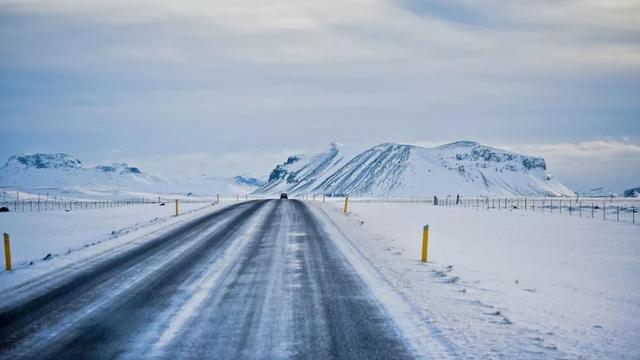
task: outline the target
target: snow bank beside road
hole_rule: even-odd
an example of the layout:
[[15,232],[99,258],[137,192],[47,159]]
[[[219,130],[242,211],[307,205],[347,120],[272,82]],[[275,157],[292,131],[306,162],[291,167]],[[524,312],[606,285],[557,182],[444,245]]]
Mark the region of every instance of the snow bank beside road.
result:
[[[640,230],[637,226],[542,214],[514,212],[510,214],[412,204],[351,204],[351,212],[346,216],[340,212],[341,203],[326,203],[324,208],[361,250],[395,286],[423,308],[433,319],[447,337],[460,347],[460,352],[470,357],[550,358],[636,358],[640,357],[640,324],[637,320],[640,314]],[[427,223],[431,226],[430,264],[419,263],[422,226]]]

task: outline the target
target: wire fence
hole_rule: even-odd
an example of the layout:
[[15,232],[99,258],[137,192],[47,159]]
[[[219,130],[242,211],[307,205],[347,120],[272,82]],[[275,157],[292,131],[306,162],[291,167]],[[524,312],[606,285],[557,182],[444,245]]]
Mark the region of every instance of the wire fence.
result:
[[[454,197],[450,196],[442,197],[433,196],[431,197],[350,197],[349,202],[372,203],[406,203],[425,204],[434,206],[455,207],[483,210],[537,212],[621,222],[633,224],[639,224],[638,213],[640,209],[640,199],[615,197],[599,198],[530,198],[526,197],[514,198],[491,198],[487,197],[467,198]],[[140,197],[105,200],[90,200],[57,198],[53,199],[36,197],[32,197],[24,199],[0,199],[0,207],[12,212],[74,211],[113,208],[133,205],[174,203],[177,198],[167,197]],[[217,200],[208,198],[180,198],[179,203],[209,203]],[[297,195],[296,198],[315,200],[324,200],[325,196],[319,195]],[[262,197],[247,195],[236,195],[234,201],[262,199]],[[345,199],[341,197],[325,197],[329,201]]]
[[[0,201],[0,208],[5,208],[5,211],[22,212],[67,211],[74,211],[100,209],[113,208],[127,206],[149,204],[162,204],[175,202],[174,198],[159,198],[154,199],[148,198],[131,198],[107,200],[89,200],[67,199],[36,199],[32,198],[20,200],[10,200]],[[210,203],[212,199],[179,199],[180,204],[189,203]]]
[[601,198],[530,198],[526,197],[518,198],[491,198],[485,197],[479,198],[435,197],[408,197],[386,198],[349,198],[349,202],[374,203],[418,203],[436,206],[468,208],[478,210],[538,212],[561,215],[621,222],[635,224],[640,223],[638,216],[640,209],[640,199],[615,197]]

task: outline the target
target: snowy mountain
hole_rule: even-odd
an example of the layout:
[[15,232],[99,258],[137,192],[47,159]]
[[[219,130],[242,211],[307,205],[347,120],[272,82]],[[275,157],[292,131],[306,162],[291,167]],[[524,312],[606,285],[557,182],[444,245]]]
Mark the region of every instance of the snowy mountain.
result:
[[489,195],[494,196],[573,196],[575,193],[548,174],[544,159],[517,154],[467,141],[461,141],[433,148],[426,148],[417,146],[391,143],[385,143],[351,156],[347,154],[337,144],[332,144],[328,151],[313,156],[301,155],[291,156],[271,172],[268,182],[257,190],[256,194],[275,194],[279,192],[286,192],[294,194],[311,193],[334,195],[387,196],[416,196],[458,194],[465,196]]
[[229,178],[225,177],[219,177],[202,174],[203,175],[191,176],[165,177],[166,185],[157,186],[155,191],[164,192],[175,192],[201,194],[220,194],[224,196],[243,195],[251,193],[264,183],[264,182],[254,178],[245,176],[237,176]]
[[328,151],[322,153],[309,156],[304,154],[300,154],[289,156],[287,160],[282,164],[277,166],[270,174],[267,182],[260,187],[256,192],[262,194],[275,194],[283,192],[296,193],[307,193],[318,192],[316,189],[320,183],[333,173],[338,170],[350,160],[350,155],[345,153],[344,149],[335,143],[331,143]]
[[59,153],[57,154],[33,154],[13,156],[0,168],[0,186],[22,188],[74,189],[74,193],[88,193],[92,190],[98,190],[102,193],[110,191],[114,193],[123,190],[156,193],[179,193],[237,195],[242,195],[250,193],[263,184],[259,180],[244,176],[237,176],[233,178],[212,177],[205,175],[167,178],[142,172],[139,168],[131,166],[125,163],[115,163],[111,165],[101,165],[93,167],[85,167],[80,160],[67,154]]
[[233,176],[233,181],[237,184],[241,186],[253,187],[257,188],[265,184],[265,181],[253,177],[245,176],[235,176],[234,178]]
[[138,168],[130,167],[124,163],[116,163],[108,166],[84,167],[80,160],[67,154],[60,153],[56,154],[36,154],[13,156],[0,168],[0,186],[42,187],[112,186],[125,187],[137,187],[164,183],[159,177],[142,173]]
[[624,191],[623,196],[626,197],[633,197],[640,198],[640,187],[635,188],[629,189]]

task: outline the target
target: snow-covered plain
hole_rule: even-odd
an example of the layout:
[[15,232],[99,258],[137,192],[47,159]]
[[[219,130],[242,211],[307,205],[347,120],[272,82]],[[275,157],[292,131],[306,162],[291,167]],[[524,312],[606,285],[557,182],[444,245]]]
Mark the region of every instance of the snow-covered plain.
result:
[[[211,211],[215,210],[234,202],[222,200],[220,205],[215,206],[204,203],[180,203],[180,216],[176,217],[174,204],[160,206],[156,204],[135,205],[123,207],[99,209],[90,211],[5,213],[0,214],[0,232],[10,233],[13,268],[13,273],[0,272],[0,290],[71,262],[97,254],[131,242],[158,235],[184,222]],[[52,254],[45,261],[44,259],[48,254]]]
[[[501,212],[455,208],[434,207],[422,204],[388,204],[352,203],[348,215],[341,212],[342,202],[328,202],[321,205],[333,220],[360,251],[400,292],[420,306],[464,358],[545,358],[638,359],[640,355],[640,228],[634,225],[559,216],[545,213]],[[422,227],[426,224],[430,225],[429,263],[419,263]]]

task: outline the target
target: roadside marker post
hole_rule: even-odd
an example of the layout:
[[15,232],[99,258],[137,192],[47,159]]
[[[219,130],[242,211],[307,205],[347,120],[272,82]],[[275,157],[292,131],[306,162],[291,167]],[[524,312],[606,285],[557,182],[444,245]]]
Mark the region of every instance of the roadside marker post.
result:
[[10,272],[12,269],[11,255],[10,248],[10,238],[9,234],[5,233],[4,234],[4,249],[5,255],[6,271]]
[[220,202],[220,194],[217,194],[217,197],[216,204],[219,204]]
[[177,198],[175,201],[175,216],[178,216],[179,214],[179,203]]
[[345,199],[343,211],[345,213],[347,213],[348,209],[349,197],[347,197],[349,196],[345,197]]
[[421,259],[422,262],[427,262],[428,254],[429,231],[429,225],[425,225],[423,228],[422,246]]

